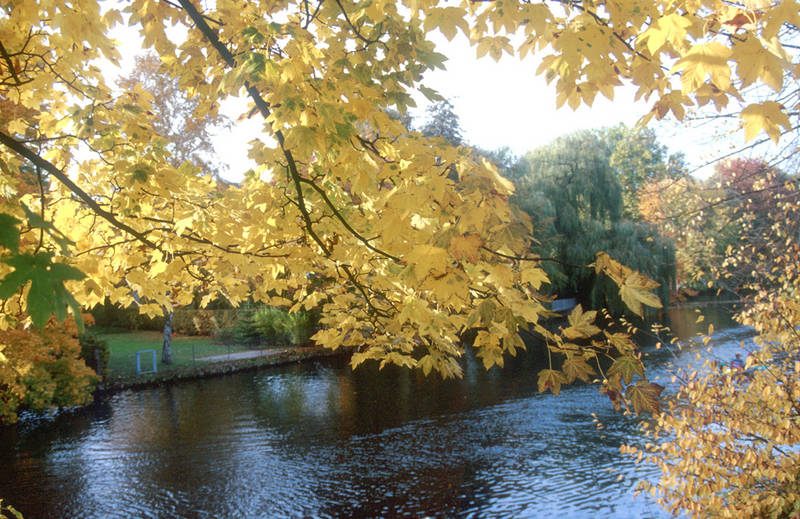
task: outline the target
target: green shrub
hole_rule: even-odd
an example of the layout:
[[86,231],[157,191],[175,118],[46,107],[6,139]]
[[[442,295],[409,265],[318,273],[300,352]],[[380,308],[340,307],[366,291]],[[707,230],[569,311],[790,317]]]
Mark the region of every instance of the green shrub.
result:
[[307,343],[314,332],[315,324],[312,314],[304,310],[300,310],[293,313],[283,312],[282,318],[278,324],[278,330],[284,335],[288,337],[290,343],[294,345],[302,345]]
[[165,322],[165,316],[150,317],[144,314],[140,314],[137,306],[133,304],[126,308],[113,304],[107,298],[104,304],[92,308],[90,312],[94,319],[97,326],[112,327],[117,327],[129,330],[149,330],[158,331],[163,330]]
[[315,330],[317,320],[314,313],[303,310],[293,313],[271,306],[258,306],[256,307],[245,307],[240,310],[235,324],[217,329],[216,336],[219,341],[244,344],[263,343],[301,345],[307,343]]
[[283,334],[285,327],[284,322],[286,313],[278,308],[269,306],[264,306],[257,309],[253,313],[250,319],[251,326],[254,332],[263,338],[275,337]]
[[257,308],[249,305],[240,307],[234,314],[234,319],[225,319],[225,325],[218,327],[215,331],[215,335],[217,339],[225,343],[248,344],[253,344],[258,343],[260,339],[258,331],[254,327],[252,321],[253,316]]

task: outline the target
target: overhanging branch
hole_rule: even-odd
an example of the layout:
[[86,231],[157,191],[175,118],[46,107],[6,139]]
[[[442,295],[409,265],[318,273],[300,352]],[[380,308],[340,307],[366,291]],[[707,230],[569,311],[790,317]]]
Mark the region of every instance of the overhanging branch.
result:
[[0,142],[8,148],[50,174],[60,182],[85,203],[93,212],[107,221],[113,226],[131,235],[144,244],[154,249],[159,249],[158,245],[148,239],[145,235],[119,220],[111,213],[102,208],[93,198],[76,184],[60,169],[8,135],[0,132]]

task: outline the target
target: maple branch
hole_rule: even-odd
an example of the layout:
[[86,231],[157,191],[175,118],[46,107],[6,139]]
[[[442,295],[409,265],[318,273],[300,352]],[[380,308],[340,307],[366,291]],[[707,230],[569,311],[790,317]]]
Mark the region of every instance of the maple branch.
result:
[[[173,229],[166,228],[161,230],[197,243],[205,244],[230,254],[235,254],[260,258],[287,258],[292,255],[288,253],[280,254],[271,254],[238,250],[233,249],[227,246],[217,244],[206,238],[200,236],[190,228],[185,229],[191,233],[191,234],[178,235]],[[263,247],[258,250],[264,250],[269,247]],[[276,247],[279,245],[274,245],[271,247]]]
[[[328,206],[351,234],[364,243],[373,251],[397,261],[399,258],[379,250],[370,245],[367,240],[356,231],[341,215],[322,188],[316,184],[300,176],[296,161],[291,151],[285,146],[285,138],[281,130],[275,130],[275,136],[287,161],[287,168],[297,195],[297,206],[302,216],[306,230],[327,257],[332,253],[313,228],[313,224],[303,195],[301,183],[307,183],[317,192],[321,195]],[[233,68],[236,64],[235,58],[226,46],[222,43],[197,10],[188,0],[178,0],[205,37],[218,52],[226,63]],[[245,80],[245,88],[264,119],[268,119],[271,114],[270,106],[255,87]],[[341,5],[337,0],[337,4],[343,9]]]
[[306,20],[305,27],[303,28],[307,29],[311,24],[314,20],[319,12],[325,0],[320,0],[317,5],[313,13],[310,13],[308,2],[308,0],[305,0]]
[[[43,223],[46,221],[45,218],[46,202],[44,185],[41,168],[36,167],[36,176],[39,189],[40,201],[40,217]],[[45,226],[43,224],[40,229],[39,243],[34,251],[34,255],[37,254],[43,245],[44,241]]]
[[97,246],[77,252],[73,255],[76,257],[96,251],[105,249],[114,248],[118,246],[123,245],[127,243],[135,242],[138,240],[135,238],[128,238],[130,239],[125,239],[112,243],[108,243],[101,245]]
[[[285,145],[285,138],[281,130],[275,130],[275,136],[287,161],[288,169],[291,178],[297,195],[297,205],[302,217],[306,231],[322,251],[325,257],[330,257],[331,251],[322,240],[314,229],[310,214],[306,205],[302,190],[301,179],[296,162],[292,153]],[[188,0],[178,0],[181,5],[209,43],[214,47],[228,66],[235,67],[236,61],[229,49],[222,43],[192,3]],[[271,112],[269,103],[263,98],[257,88],[245,80],[244,85],[246,90],[264,119],[269,119]],[[380,315],[387,315],[374,306],[368,297],[363,286],[359,283],[351,269],[346,265],[341,266],[347,277],[362,293],[369,308],[374,312]]]
[[16,153],[22,156],[39,168],[46,171],[58,180],[74,194],[79,198],[98,215],[106,220],[113,226],[135,237],[141,242],[149,247],[160,250],[159,246],[150,240],[142,233],[137,231],[125,223],[120,221],[111,213],[102,208],[93,198],[76,184],[60,169],[25,146],[4,133],[0,132],[0,142]]
[[[284,134],[279,130],[275,130],[275,136],[288,163],[289,172],[293,182],[298,199],[298,206],[308,233],[321,249],[326,257],[330,256],[331,252],[315,231],[310,218],[310,214],[306,206],[300,183],[300,178],[296,162],[291,151],[286,148]],[[206,39],[217,51],[228,66],[235,67],[236,63],[234,56],[230,51],[220,40],[191,2],[187,0],[179,0],[181,5],[196,25]],[[263,118],[267,120],[271,114],[270,106],[253,85],[249,81],[245,81],[244,86]]]
[[46,58],[46,54],[23,53],[25,55],[34,58],[39,58],[43,64],[47,67],[54,77],[79,94],[83,97],[89,99],[93,98],[74,84],[79,82],[80,77],[73,72],[73,79],[70,81],[60,73],[55,68],[59,61],[58,57],[55,63],[50,63]]
[[[370,141],[356,134],[355,138],[362,144],[363,148],[372,153],[380,160],[387,164],[393,164],[397,162],[388,158],[381,154],[376,145],[378,139],[376,136],[375,140]],[[357,149],[353,144],[353,148],[358,151],[362,151]]]
[[598,24],[610,29],[614,37],[619,41],[631,52],[635,55],[649,62],[651,59],[640,52],[634,49],[632,45],[627,41],[610,26],[607,21],[602,18],[595,12],[583,6],[578,2],[570,0],[557,0],[558,2],[575,8],[591,16]]
[[347,23],[353,31],[357,38],[363,42],[368,46],[375,43],[381,43],[386,48],[386,43],[381,42],[379,38],[377,39],[371,40],[365,37],[361,34],[359,30],[353,23],[350,19],[345,9],[340,0],[335,0],[336,3],[344,17]]
[[[207,20],[215,24],[220,26],[224,26],[224,23],[220,21],[210,17],[204,14],[201,14],[202,17]],[[161,0],[165,3],[173,7],[174,8],[179,9],[182,7],[169,0]]]
[[0,56],[6,61],[7,67],[9,71],[17,86],[19,86],[23,84],[19,78],[10,57],[2,43],[0,40]]
[[353,236],[364,244],[370,250],[393,260],[398,263],[402,261],[400,258],[377,248],[370,244],[370,240],[364,237],[353,228],[341,214],[322,188],[314,182],[308,179],[301,178],[300,181],[311,186],[323,199],[325,203],[334,214],[335,216]]

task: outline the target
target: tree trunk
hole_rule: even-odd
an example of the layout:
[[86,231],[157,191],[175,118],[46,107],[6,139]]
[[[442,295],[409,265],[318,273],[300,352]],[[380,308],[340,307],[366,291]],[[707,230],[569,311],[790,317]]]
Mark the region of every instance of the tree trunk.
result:
[[164,327],[163,334],[162,359],[162,364],[171,364],[171,342],[172,332],[173,312],[170,311],[167,315]]

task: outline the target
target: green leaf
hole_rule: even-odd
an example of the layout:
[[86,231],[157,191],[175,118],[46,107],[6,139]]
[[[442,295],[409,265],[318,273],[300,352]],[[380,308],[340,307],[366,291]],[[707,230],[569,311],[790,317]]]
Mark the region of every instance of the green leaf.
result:
[[478,307],[478,311],[480,318],[480,325],[488,325],[493,322],[496,311],[496,308],[494,302],[490,300],[484,300]]
[[3,262],[16,269],[5,276],[0,282],[0,299],[7,299],[17,293],[20,288],[24,287],[31,278],[33,267],[33,257],[28,254],[23,255],[15,255],[9,258],[4,259]]
[[132,177],[135,182],[142,182],[142,183],[146,182],[150,174],[150,172],[148,168],[139,167],[139,168],[134,169]]
[[16,293],[30,281],[31,285],[27,295],[26,310],[35,325],[40,328],[46,324],[51,314],[55,314],[57,320],[62,321],[66,316],[66,306],[70,307],[75,315],[79,328],[81,328],[79,306],[74,298],[62,284],[67,280],[78,280],[83,279],[84,275],[80,270],[64,264],[52,262],[53,253],[41,252],[34,255],[28,254],[16,255],[3,261],[15,270],[5,276],[0,282],[0,299],[6,299]]
[[419,90],[429,101],[434,102],[438,102],[443,101],[446,99],[435,90],[424,86],[425,85],[420,85]]
[[644,368],[641,360],[631,355],[624,355],[615,359],[608,371],[608,376],[611,377],[616,374],[620,375],[626,384],[630,384],[635,374],[637,374],[644,379]]
[[5,213],[0,213],[0,245],[8,249],[14,253],[18,252],[20,233],[16,226],[21,221]]

